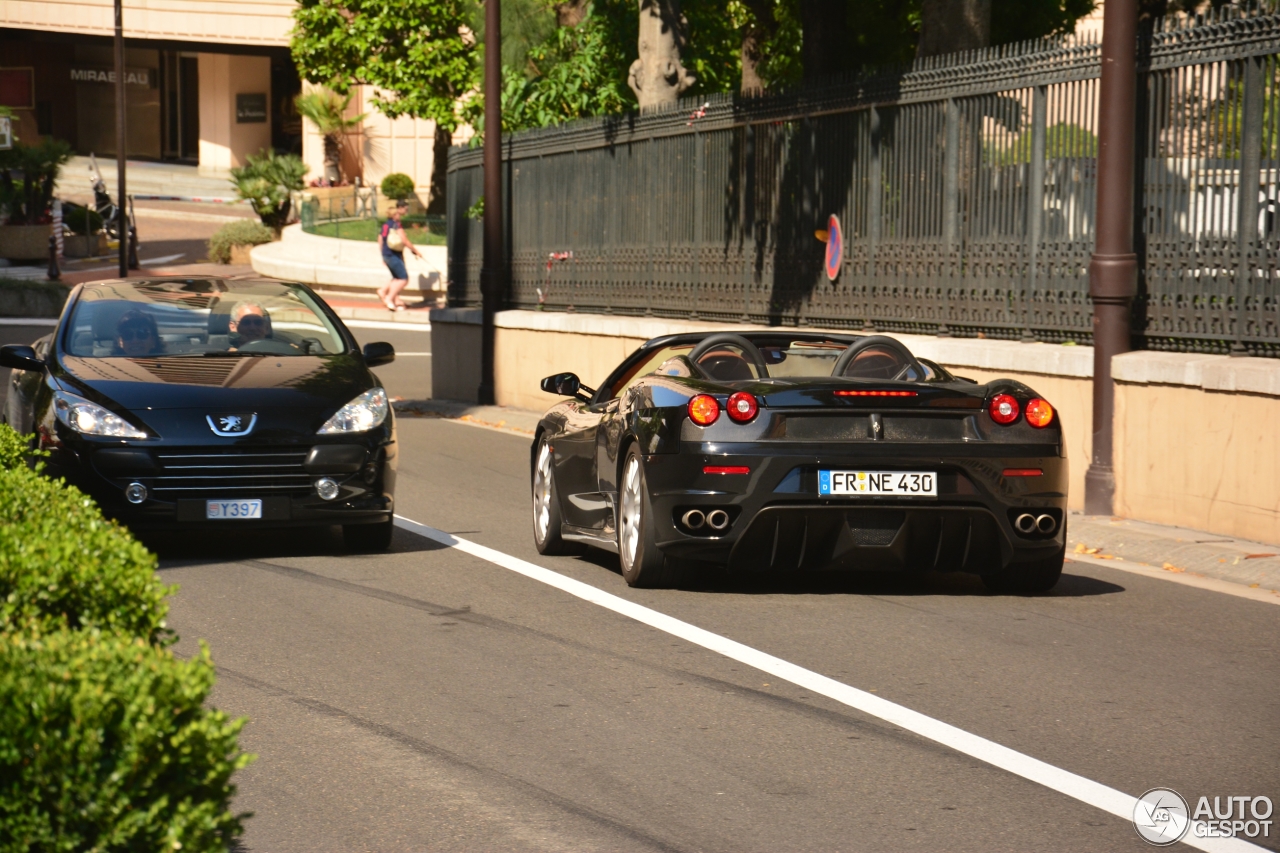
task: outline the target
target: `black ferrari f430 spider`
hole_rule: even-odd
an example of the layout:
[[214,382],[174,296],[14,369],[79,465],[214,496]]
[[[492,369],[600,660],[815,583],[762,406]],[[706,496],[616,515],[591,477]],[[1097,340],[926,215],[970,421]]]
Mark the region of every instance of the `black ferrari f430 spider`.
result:
[[690,563],[720,564],[735,572],[882,571],[963,571],[977,573],[993,590],[1024,593],[1046,592],[1058,582],[1064,561],[1068,471],[1059,416],[1046,399],[1022,383],[1004,378],[979,385],[913,353],[889,336],[769,331],[673,335],[650,340],[620,364],[599,389],[586,388],[571,372],[545,378],[541,389],[567,398],[542,417],[532,446],[533,526],[538,551],[552,554],[583,544],[618,552],[624,579],[633,586],[665,585]]

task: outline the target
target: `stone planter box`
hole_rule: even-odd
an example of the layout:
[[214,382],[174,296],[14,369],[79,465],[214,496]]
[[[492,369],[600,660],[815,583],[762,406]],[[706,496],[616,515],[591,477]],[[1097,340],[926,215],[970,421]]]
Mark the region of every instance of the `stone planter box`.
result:
[[49,240],[52,230],[50,224],[42,225],[12,225],[0,226],[0,258],[29,261],[34,260],[47,260],[49,255]]
[[250,253],[254,246],[252,245],[232,245],[230,253],[230,265],[251,265]]
[[92,235],[69,235],[64,236],[64,243],[63,256],[67,258],[85,258],[92,257],[105,253],[107,246],[106,236],[102,234]]

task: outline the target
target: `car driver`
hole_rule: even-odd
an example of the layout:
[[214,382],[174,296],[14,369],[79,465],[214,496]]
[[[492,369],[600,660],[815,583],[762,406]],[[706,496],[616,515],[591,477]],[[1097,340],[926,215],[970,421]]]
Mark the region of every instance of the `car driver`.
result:
[[233,310],[228,326],[230,333],[239,337],[239,346],[271,337],[272,331],[270,316],[262,306],[256,303],[248,302],[241,302]]

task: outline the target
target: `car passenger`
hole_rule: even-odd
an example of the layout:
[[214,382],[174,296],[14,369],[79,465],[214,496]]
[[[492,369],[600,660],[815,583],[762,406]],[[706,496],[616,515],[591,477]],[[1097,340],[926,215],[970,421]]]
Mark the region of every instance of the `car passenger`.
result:
[[251,302],[241,302],[233,309],[228,327],[230,333],[238,337],[237,346],[241,347],[252,342],[272,337],[272,329],[270,316],[261,305]]
[[117,332],[114,344],[114,355],[128,357],[143,357],[161,354],[164,350],[154,318],[141,310],[131,310],[123,314],[117,324]]

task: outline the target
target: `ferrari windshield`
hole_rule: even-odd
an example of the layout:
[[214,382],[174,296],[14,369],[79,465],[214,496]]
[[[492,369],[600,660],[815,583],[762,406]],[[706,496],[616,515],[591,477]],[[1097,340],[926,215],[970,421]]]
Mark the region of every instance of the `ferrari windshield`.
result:
[[72,355],[90,358],[210,357],[259,355],[292,356],[338,354],[347,349],[343,337],[309,292],[295,285],[263,281],[188,280],[158,280],[151,282],[115,282],[84,287],[63,337],[65,351]]

